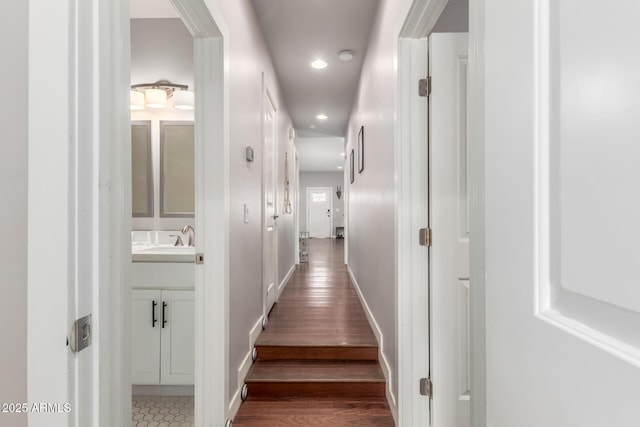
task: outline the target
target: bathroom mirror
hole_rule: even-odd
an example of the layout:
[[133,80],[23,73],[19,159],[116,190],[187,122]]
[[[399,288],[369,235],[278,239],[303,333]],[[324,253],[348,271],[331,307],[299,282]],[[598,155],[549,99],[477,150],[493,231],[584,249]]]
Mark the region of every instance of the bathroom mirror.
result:
[[195,203],[194,145],[194,127],[193,122],[185,121],[160,121],[160,217],[194,217]]
[[154,217],[154,200],[152,156],[151,121],[132,121],[131,130],[132,166],[132,217]]

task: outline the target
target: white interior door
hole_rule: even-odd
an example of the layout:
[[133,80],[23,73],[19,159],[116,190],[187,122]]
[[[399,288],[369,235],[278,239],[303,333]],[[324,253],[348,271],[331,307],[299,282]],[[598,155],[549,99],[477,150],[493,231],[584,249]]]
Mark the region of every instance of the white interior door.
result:
[[430,37],[429,56],[430,75],[434,84],[429,101],[431,189],[430,193],[431,225],[433,232],[433,244],[431,250],[431,377],[435,390],[433,398],[432,413],[433,427],[466,427],[470,426],[469,340],[469,235],[467,179],[466,94],[468,38],[466,34],[434,34]]
[[277,110],[268,90],[265,90],[264,103],[263,142],[263,231],[263,273],[264,295],[264,315],[267,316],[276,300],[277,288],[276,282],[277,272],[276,268],[277,250],[276,221],[277,217],[276,202],[276,170],[277,128]]
[[640,256],[640,204],[639,189],[640,118],[640,57],[635,54],[640,36],[640,2],[629,0],[606,2],[591,0],[524,0],[485,2],[485,82],[486,288],[486,358],[487,424],[495,427],[528,426],[562,427],[639,426],[640,389],[640,290],[637,267]]
[[307,220],[309,236],[315,238],[328,238],[332,236],[332,188],[329,187],[307,188]]

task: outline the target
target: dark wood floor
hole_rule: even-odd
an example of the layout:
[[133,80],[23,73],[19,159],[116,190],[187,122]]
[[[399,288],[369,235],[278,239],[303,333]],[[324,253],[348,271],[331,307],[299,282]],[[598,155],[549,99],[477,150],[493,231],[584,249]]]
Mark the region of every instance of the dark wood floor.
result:
[[395,426],[385,398],[385,381],[377,360],[377,344],[356,293],[351,284],[344,263],[343,240],[327,239],[310,239],[309,262],[299,265],[270,315],[268,325],[256,342],[257,358],[247,377],[248,398],[242,405],[234,421],[234,427]]

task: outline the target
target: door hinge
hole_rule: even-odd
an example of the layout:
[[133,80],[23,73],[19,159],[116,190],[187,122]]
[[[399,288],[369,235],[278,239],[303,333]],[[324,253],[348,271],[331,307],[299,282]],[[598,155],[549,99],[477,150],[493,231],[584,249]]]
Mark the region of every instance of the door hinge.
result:
[[432,84],[432,80],[431,75],[427,77],[419,80],[419,96],[422,97],[429,97],[431,94]]
[[430,378],[421,378],[420,381],[420,394],[424,396],[428,396],[429,398],[433,398],[433,386],[432,382]]
[[419,231],[419,244],[422,246],[432,247],[432,232],[431,228],[421,228]]

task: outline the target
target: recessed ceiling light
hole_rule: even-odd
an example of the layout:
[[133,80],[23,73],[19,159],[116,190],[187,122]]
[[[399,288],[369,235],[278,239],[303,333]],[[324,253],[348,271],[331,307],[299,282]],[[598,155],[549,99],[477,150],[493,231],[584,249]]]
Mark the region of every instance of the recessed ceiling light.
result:
[[338,166],[337,169],[343,169],[343,167],[342,166]]
[[341,155],[339,156],[344,157],[345,155],[345,153],[343,152],[339,154]]
[[324,114],[320,114],[315,117],[319,120],[324,120],[329,119],[327,118],[329,117]]
[[313,124],[309,126],[311,129],[315,129],[316,127],[317,126]]
[[324,62],[326,61],[320,59],[316,59],[310,64],[313,68],[318,69],[323,69],[327,67],[327,62]]
[[340,60],[344,61],[348,61],[353,59],[354,55],[353,51],[349,50],[341,50],[338,55]]

